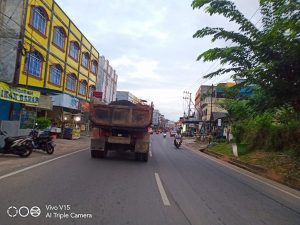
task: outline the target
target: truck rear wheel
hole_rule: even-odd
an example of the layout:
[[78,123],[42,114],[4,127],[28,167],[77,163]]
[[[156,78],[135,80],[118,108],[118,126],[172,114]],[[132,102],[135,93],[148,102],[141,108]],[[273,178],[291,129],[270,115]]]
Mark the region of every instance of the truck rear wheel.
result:
[[148,152],[146,153],[142,153],[142,160],[145,162],[149,161],[148,160]]
[[93,150],[91,150],[91,157],[94,158],[105,158],[107,154],[107,150],[103,151]]
[[98,156],[97,152],[98,153],[96,150],[91,150],[91,157],[93,158],[97,158]]
[[98,151],[98,155],[99,153],[98,157],[103,158],[105,158],[107,154],[107,150],[103,150],[105,151]]
[[140,160],[140,153],[136,152],[135,153],[135,160],[138,161]]
[[135,155],[135,160],[138,161],[142,161],[147,162],[148,160],[148,153],[144,153],[136,152]]

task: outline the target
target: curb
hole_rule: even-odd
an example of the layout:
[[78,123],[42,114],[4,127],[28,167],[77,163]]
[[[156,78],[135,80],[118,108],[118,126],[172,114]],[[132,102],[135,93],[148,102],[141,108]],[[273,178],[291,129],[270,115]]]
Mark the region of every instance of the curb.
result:
[[214,157],[220,159],[225,157],[223,154],[211,151],[210,151],[207,149],[201,149],[198,151],[200,151],[204,153]]
[[242,168],[244,168],[248,170],[258,172],[263,173],[267,172],[267,169],[263,167],[247,163],[233,158],[230,158],[229,164],[230,163],[234,165],[236,165]]
[[[206,154],[210,155],[214,157],[222,160],[234,165],[252,172],[259,173],[263,173],[267,171],[265,168],[255,165],[244,162],[231,157],[229,157],[223,154],[211,151],[210,151],[207,149],[204,150],[200,149],[198,150],[201,151]],[[227,159],[228,160],[223,160],[223,159]]]
[[287,186],[292,188],[296,190],[300,190],[299,185],[299,181],[294,179],[289,178],[291,182],[287,182],[280,180],[273,179],[272,177],[268,176],[267,172],[268,172],[266,168],[259,166],[247,163],[228,156],[224,155],[223,154],[210,151],[206,148],[206,149],[201,148],[198,150],[206,154],[214,157],[223,161],[225,161],[231,164],[251,172],[253,173],[269,179]]

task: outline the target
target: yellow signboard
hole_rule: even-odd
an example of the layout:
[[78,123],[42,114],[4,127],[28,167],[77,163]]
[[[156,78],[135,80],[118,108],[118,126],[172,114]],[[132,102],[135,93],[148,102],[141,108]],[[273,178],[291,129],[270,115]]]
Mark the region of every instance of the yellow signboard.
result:
[[8,85],[8,84],[1,82],[0,83],[0,99],[16,102],[21,103],[32,105],[39,105],[40,93],[39,91],[35,91],[24,88],[18,87],[13,87]]

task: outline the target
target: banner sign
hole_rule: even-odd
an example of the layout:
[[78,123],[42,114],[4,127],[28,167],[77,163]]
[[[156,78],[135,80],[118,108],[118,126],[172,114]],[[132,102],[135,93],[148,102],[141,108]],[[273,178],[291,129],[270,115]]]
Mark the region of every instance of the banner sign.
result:
[[32,105],[39,105],[40,93],[39,91],[35,91],[24,88],[18,87],[13,87],[8,85],[8,84],[1,82],[0,83],[0,99],[21,103]]
[[221,126],[221,119],[218,119],[218,126]]
[[79,107],[80,105],[79,109],[84,112],[89,112],[90,110],[90,103],[83,101],[79,101]]
[[36,107],[40,109],[47,110],[51,110],[53,109],[53,105],[51,96],[41,95],[40,94],[39,104],[34,106],[35,105],[29,105],[25,104],[28,106],[32,107]]
[[61,106],[66,108],[75,109],[79,110],[79,99],[73,96],[71,96],[67,94],[60,94],[58,95],[53,95],[52,98],[54,107],[55,106]]
[[94,91],[93,94],[94,97],[102,99],[103,93],[104,92]]

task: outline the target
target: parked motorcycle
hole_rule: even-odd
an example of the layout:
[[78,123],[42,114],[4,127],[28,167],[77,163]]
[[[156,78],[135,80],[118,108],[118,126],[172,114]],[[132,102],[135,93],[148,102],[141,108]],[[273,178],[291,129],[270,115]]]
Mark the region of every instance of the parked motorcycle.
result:
[[181,136],[175,136],[174,143],[174,144],[177,149],[181,146],[182,142],[182,140]]
[[[21,157],[28,157],[32,152],[33,148],[32,141],[32,137],[28,136],[18,136],[16,137],[6,137],[4,140],[5,144],[4,146],[0,148],[0,153],[3,154],[13,154],[18,155]],[[5,131],[0,130],[0,135],[3,136],[7,136],[7,132]]]
[[39,135],[39,133],[37,129],[32,129],[31,133],[30,131],[30,135],[32,138],[32,142],[34,150],[35,149],[40,149],[46,152],[48,153],[46,154],[53,154],[55,145],[53,141],[53,139],[49,132],[43,132],[43,133]]

